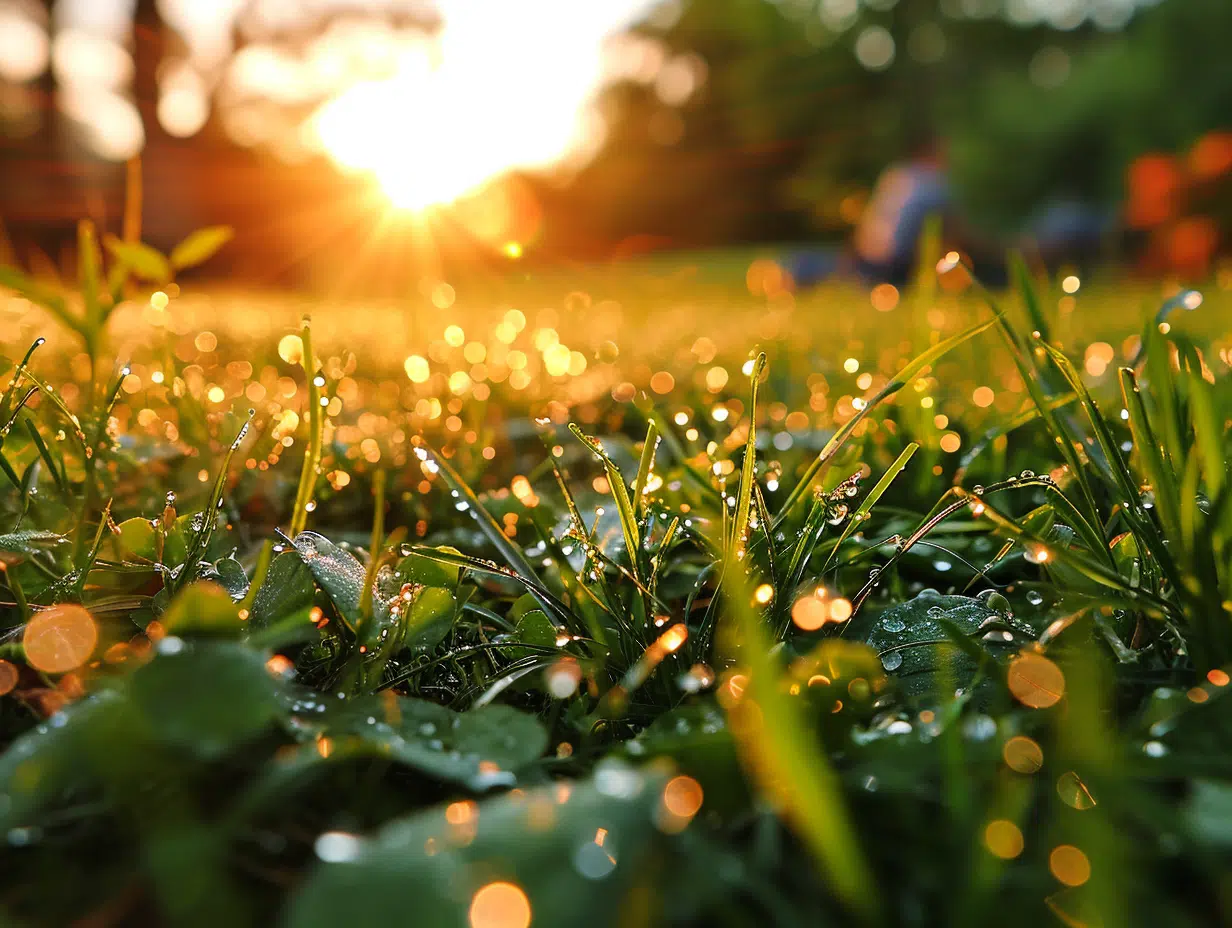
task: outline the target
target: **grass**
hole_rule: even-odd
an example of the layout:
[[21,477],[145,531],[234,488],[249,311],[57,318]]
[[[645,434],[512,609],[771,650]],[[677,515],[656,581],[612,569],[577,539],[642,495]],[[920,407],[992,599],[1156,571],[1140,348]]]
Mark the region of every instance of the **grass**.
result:
[[14,924],[419,924],[468,926],[698,924],[1182,925],[1228,921],[1232,807],[1228,671],[1232,661],[1232,495],[1226,475],[1232,407],[1228,291],[1215,282],[1203,300],[1109,278],[1066,287],[1019,264],[1011,293],[987,294],[950,258],[904,294],[833,287],[797,294],[765,259],[629,266],[426,285],[399,306],[321,307],[244,293],[180,293],[173,272],[206,259],[227,237],[213,229],[164,257],[130,237],[101,251],[83,225],[78,280],[69,286],[6,270],[0,336],[10,358],[0,400],[1,627],[0,906]]

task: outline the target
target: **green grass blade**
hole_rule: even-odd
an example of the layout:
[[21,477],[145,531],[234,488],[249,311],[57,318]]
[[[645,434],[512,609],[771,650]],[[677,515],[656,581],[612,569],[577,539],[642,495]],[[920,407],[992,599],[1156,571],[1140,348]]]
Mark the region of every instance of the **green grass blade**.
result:
[[52,457],[49,449],[35,425],[30,419],[26,418],[24,423],[31,438],[40,456],[46,465],[58,490],[64,495],[68,496],[68,489],[67,482]]
[[760,352],[752,368],[751,376],[748,434],[742,462],[731,538],[728,544],[735,552],[735,557],[739,560],[745,557],[749,526],[752,496],[756,470],[756,425],[757,397],[760,380],[767,363],[765,354]]
[[424,449],[426,454],[430,453],[444,480],[467,505],[478,526],[513,571],[542,588],[543,584],[532,566],[519,547],[505,535],[504,530],[482,503],[467,482],[461,477],[444,456],[431,449]]
[[308,441],[301,469],[289,530],[289,536],[295,539],[306,527],[320,468],[323,422],[315,358],[312,347],[310,318],[306,316],[302,320],[301,333],[302,352],[301,361],[307,380],[307,395]]
[[384,519],[386,471],[382,468],[378,468],[373,475],[373,484],[374,514],[369,543],[369,556],[364,584],[360,600],[360,621],[365,622],[370,618],[372,611],[372,593],[380,560],[380,554],[384,539]]
[[881,497],[904,469],[919,447],[918,443],[910,442],[867,494],[847,522],[837,542],[832,549],[821,571],[823,575],[827,572],[840,547],[857,526],[861,525]]
[[1147,323],[1142,336],[1142,342],[1145,359],[1144,372],[1149,379],[1149,391],[1160,422],[1158,431],[1164,450],[1165,457],[1175,471],[1180,469],[1184,454],[1184,444],[1181,433],[1181,416],[1177,399],[1177,386],[1168,342],[1164,339],[1153,321]]
[[1029,268],[1021,253],[1012,252],[1009,261],[1011,276],[1021,296],[1033,329],[1039,332],[1042,338],[1050,339],[1049,323],[1043,313],[1037,290]]
[[711,501],[717,504],[719,500],[719,495],[708,474],[700,470],[690,462],[689,456],[670,424],[657,409],[652,409],[646,415],[648,424],[653,423],[663,445],[665,445],[671,456],[704,495]]
[[641,549],[640,530],[634,508],[623,475],[618,467],[606,453],[598,440],[586,435],[576,424],[572,423],[569,426],[571,433],[599,458],[605,469],[610,491],[616,504],[618,516],[633,576],[640,579],[641,572],[639,564]]
[[224,455],[206,507],[202,511],[203,516],[200,527],[193,533],[187,547],[187,554],[185,560],[186,569],[181,572],[178,583],[174,585],[176,589],[195,578],[197,564],[204,556],[217,524],[217,515],[229,476],[231,460],[248,433],[253,418],[251,414],[241,427]]
[[1135,448],[1142,468],[1156,493],[1157,510],[1166,533],[1175,537],[1179,529],[1178,513],[1176,507],[1177,493],[1173,471],[1165,461],[1158,439],[1151,425],[1141,393],[1135,372],[1130,368],[1122,368],[1119,373],[1122,395]]
[[818,475],[837,453],[854,431],[859,422],[883,401],[910,384],[930,366],[952,350],[993,326],[1002,317],[997,311],[991,319],[976,323],[921,353],[901,369],[893,379],[867,400],[864,406],[835,433],[823,448],[818,457],[812,462],[783,505],[775,524],[781,523],[808,490]]
[[851,911],[871,921],[876,919],[879,907],[873,879],[842,794],[840,781],[818,739],[815,726],[807,721],[798,701],[793,700],[781,685],[781,669],[772,649],[762,616],[752,605],[751,593],[740,562],[729,559],[725,610],[740,633],[739,659],[749,672],[749,683],[741,700],[729,711],[755,713],[731,728],[739,734],[752,773],[772,803],[782,809],[815,859],[832,890]]
[[1213,391],[1199,373],[1190,372],[1189,377],[1190,416],[1195,438],[1196,449],[1202,460],[1204,477],[1208,495],[1215,499],[1222,491],[1225,479],[1226,458],[1223,448],[1225,432],[1215,406]]
[[653,469],[655,457],[660,439],[656,422],[652,418],[648,424],[647,432],[639,462],[639,466],[634,485],[633,502],[636,510],[640,512],[645,508],[645,489]]
[[100,270],[101,260],[94,224],[88,220],[81,220],[78,224],[77,244],[78,248],[78,270],[79,286],[84,304],[87,336],[91,339],[91,345],[96,348],[102,317],[102,306],[100,300]]
[[1144,541],[1146,547],[1174,586],[1181,587],[1183,582],[1174,557],[1163,542],[1150,515],[1143,509],[1137,482],[1125,461],[1120,449],[1096,403],[1073,365],[1065,354],[1050,344],[1037,340],[1046,353],[1077,395],[1095,434],[1097,442],[1104,454],[1116,492],[1120,495],[1125,517]]
[[13,407],[17,392],[26,373],[30,359],[35,351],[45,343],[45,338],[37,338],[30,346],[22,360],[15,368],[9,385],[0,401],[0,445],[3,440],[3,430],[11,426],[11,417],[16,416],[16,411]]

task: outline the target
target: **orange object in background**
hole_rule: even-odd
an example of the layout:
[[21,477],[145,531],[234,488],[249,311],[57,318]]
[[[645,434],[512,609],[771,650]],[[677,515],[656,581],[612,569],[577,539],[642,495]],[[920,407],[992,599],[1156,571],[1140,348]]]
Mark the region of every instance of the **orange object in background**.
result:
[[1205,134],[1192,148],[1188,157],[1188,170],[1193,179],[1200,183],[1214,180],[1232,171],[1232,131],[1217,131]]
[[1128,200],[1126,206],[1125,222],[1128,227],[1134,229],[1147,229],[1158,226],[1177,216],[1181,205],[1184,177],[1177,160],[1171,156],[1162,154],[1146,154],[1134,160],[1128,170]]
[[1146,154],[1135,160],[1128,169],[1125,226],[1130,229],[1148,233],[1147,244],[1138,261],[1141,270],[1151,274],[1179,274],[1196,279],[1207,275],[1220,248],[1224,228],[1232,218],[1220,207],[1221,193],[1232,179],[1232,131],[1211,131],[1200,138],[1183,157],[1156,153]]
[[1168,267],[1173,271],[1192,277],[1202,277],[1208,272],[1219,243],[1219,230],[1214,220],[1204,216],[1193,216],[1181,219],[1172,225],[1168,231],[1165,258]]

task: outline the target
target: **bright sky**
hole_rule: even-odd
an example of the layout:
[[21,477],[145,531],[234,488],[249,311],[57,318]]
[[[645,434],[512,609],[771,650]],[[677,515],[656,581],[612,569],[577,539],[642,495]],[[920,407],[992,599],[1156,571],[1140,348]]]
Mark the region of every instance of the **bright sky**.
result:
[[[308,142],[313,137],[341,166],[373,173],[396,203],[416,207],[450,201],[509,169],[544,167],[587,154],[601,142],[601,130],[589,108],[603,81],[603,44],[656,4],[652,0],[156,0],[161,17],[186,39],[190,59],[164,67],[157,119],[172,135],[191,136],[209,116],[210,94],[224,111],[238,99],[286,103],[329,98],[309,125]],[[62,87],[61,106],[89,130],[95,150],[117,161],[139,150],[145,139],[139,116],[126,92],[133,71],[128,50],[134,0],[55,0],[52,43],[38,24],[22,19],[0,20],[0,48],[6,73],[23,80],[41,71],[50,56]],[[390,30],[374,18],[365,26],[342,17],[302,54],[261,37],[323,20],[324,14],[380,14],[433,9],[444,24],[431,46],[414,32]],[[287,135],[289,128],[252,109],[248,126]],[[232,61],[232,36],[236,22],[251,40]],[[363,79],[362,69],[393,60],[395,73]]]
[[606,38],[632,24],[651,4],[646,0],[607,0],[593,3],[576,0],[531,0],[514,4],[504,0],[437,0],[444,25],[434,50],[412,49],[403,54],[392,78],[354,85],[323,106],[313,123],[325,150],[344,166],[373,173],[396,206],[415,208],[451,201],[510,169],[548,167],[572,156],[583,155],[601,143],[601,129],[589,108],[604,78],[602,48]]

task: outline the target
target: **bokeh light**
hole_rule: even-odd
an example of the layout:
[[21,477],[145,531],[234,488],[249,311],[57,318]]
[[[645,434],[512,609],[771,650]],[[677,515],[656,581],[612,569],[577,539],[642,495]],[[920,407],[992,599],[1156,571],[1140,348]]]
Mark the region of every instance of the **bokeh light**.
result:
[[74,604],[57,604],[34,615],[26,626],[22,640],[26,658],[30,665],[46,673],[66,673],[84,664],[91,657],[98,640],[98,631],[93,618],[84,607]]
[[532,914],[530,902],[523,890],[515,884],[501,881],[487,884],[474,893],[469,910],[469,921],[471,928],[529,928]]

